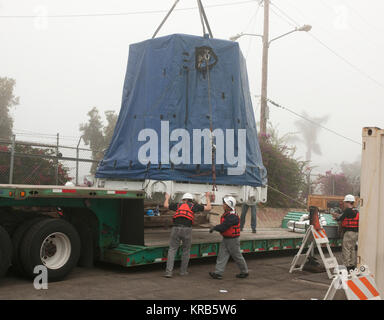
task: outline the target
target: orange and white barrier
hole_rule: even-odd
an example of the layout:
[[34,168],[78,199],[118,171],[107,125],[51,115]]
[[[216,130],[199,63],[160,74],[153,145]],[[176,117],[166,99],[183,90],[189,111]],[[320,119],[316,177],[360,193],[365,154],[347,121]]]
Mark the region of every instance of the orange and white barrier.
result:
[[344,290],[347,300],[382,300],[376,286],[375,281],[373,275],[369,271],[368,267],[364,265],[359,268],[352,271],[351,270],[349,274],[344,266],[338,266],[335,270],[335,276],[332,282],[330,287],[327,292],[324,300],[332,300],[337,290]]
[[[330,280],[332,277],[332,273],[331,271],[335,269],[338,264],[336,257],[334,256],[330,247],[328,238],[324,229],[322,228],[316,229],[313,225],[309,225],[305,235],[301,246],[298,252],[293,259],[289,272],[291,273],[294,271],[302,271],[305,264],[309,261],[309,257],[313,255],[313,251],[316,246],[320,255],[328,276]],[[328,253],[328,257],[326,257],[322,249],[322,244],[327,249]],[[304,254],[304,250],[308,247],[308,248]]]
[[316,240],[317,239],[328,239],[325,231],[322,227],[322,229],[317,230],[313,228],[313,234]]

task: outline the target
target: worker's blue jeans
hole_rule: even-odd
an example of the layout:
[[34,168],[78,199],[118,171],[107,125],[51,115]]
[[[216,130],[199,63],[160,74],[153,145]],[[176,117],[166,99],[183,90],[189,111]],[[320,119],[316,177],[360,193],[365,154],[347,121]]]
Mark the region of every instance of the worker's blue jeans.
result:
[[251,207],[251,226],[252,230],[256,230],[256,226],[257,222],[256,217],[256,205],[251,205],[243,204],[242,207],[242,211],[240,221],[240,228],[243,229],[245,223],[247,211],[248,211],[249,207]]

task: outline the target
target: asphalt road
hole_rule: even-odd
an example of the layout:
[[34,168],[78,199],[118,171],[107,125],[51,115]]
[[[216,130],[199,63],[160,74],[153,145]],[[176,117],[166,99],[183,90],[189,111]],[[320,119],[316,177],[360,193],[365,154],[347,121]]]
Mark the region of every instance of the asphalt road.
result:
[[[172,300],[176,299],[191,300],[201,299],[218,300],[232,299],[239,300],[244,299],[248,300],[263,299],[273,300],[278,299],[300,300],[323,299],[331,282],[325,273],[296,272],[291,275],[288,271],[294,252],[285,252],[279,255],[275,253],[261,253],[244,255],[249,268],[250,276],[246,279],[236,279],[235,274],[239,272],[236,265],[233,261],[229,262],[222,281],[209,278],[208,272],[214,270],[215,262],[215,257],[190,261],[189,275],[181,277],[178,273],[179,262],[176,262],[174,277],[169,279],[163,277],[165,264],[158,264],[127,268],[105,264],[99,264],[92,269],[77,268],[64,280],[60,282],[50,283],[47,290],[35,290],[31,281],[21,278],[9,272],[7,276],[0,280],[0,300],[39,299],[133,299],[146,300],[159,299]],[[340,261],[340,252],[335,252],[336,257]]]

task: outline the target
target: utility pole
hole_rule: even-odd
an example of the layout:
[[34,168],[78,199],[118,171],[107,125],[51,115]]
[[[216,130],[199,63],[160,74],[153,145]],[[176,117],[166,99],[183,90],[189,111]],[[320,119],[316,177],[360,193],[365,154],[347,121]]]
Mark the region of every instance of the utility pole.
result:
[[241,33],[236,35],[229,38],[231,41],[235,41],[244,35],[255,36],[261,37],[263,42],[262,67],[261,99],[260,122],[260,130],[259,132],[261,136],[265,136],[267,129],[267,112],[268,108],[267,103],[268,96],[267,93],[268,71],[268,61],[269,47],[270,43],[281,38],[298,31],[303,31],[308,32],[312,29],[312,25],[304,25],[300,27],[295,27],[294,29],[279,36],[269,39],[269,16],[270,0],[264,0],[264,20],[263,35],[257,34]]
[[260,134],[265,136],[266,132],[266,121],[267,99],[267,92],[268,70],[268,61],[269,39],[269,10],[270,0],[264,0],[264,21],[263,40],[263,44],[262,67],[262,74],[261,95],[261,99],[260,122]]

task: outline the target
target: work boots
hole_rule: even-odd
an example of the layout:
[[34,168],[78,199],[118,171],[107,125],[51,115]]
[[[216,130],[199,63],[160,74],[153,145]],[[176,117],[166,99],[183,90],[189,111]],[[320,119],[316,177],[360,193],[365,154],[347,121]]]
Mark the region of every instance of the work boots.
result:
[[209,272],[209,274],[213,279],[217,279],[219,280],[223,278],[222,275],[218,274],[214,272]]

